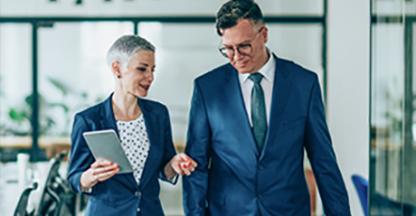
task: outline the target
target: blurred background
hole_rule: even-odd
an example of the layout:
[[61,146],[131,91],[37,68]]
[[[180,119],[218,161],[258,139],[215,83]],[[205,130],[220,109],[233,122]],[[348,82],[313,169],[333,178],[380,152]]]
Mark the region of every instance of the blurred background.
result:
[[[217,50],[220,40],[215,31],[215,14],[225,0],[0,0],[0,215],[12,215],[18,209],[49,216],[60,210],[60,215],[81,215],[87,198],[71,193],[65,181],[67,162],[64,152],[70,149],[70,133],[74,113],[107,97],[113,88],[113,78],[104,58],[111,44],[123,34],[138,34],[146,38],[156,46],[156,68],[155,79],[148,97],[166,104],[170,111],[176,148],[179,152],[184,149],[190,99],[193,86],[193,79],[226,61]],[[280,57],[289,59],[317,73],[320,78],[333,144],[349,195],[353,215],[416,215],[416,117],[413,113],[416,106],[416,71],[413,65],[416,59],[413,55],[416,17],[416,0],[257,0],[265,16],[269,31],[268,47]],[[176,187],[162,183],[161,197],[166,215],[183,215],[181,181]],[[310,190],[312,209],[311,215],[323,215],[322,206],[310,166],[305,160],[305,174]],[[34,182],[39,184],[29,195]]]

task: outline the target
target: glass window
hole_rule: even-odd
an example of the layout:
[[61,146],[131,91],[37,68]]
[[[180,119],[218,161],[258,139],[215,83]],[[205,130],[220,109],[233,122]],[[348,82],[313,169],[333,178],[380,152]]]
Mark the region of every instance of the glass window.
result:
[[31,134],[31,109],[30,98],[32,90],[32,78],[31,73],[32,63],[31,58],[32,44],[30,39],[32,30],[29,24],[0,24],[0,162],[0,215],[12,215],[13,209],[8,206],[15,206],[17,201],[16,188],[16,184],[10,181],[11,177],[16,177],[8,173],[16,173],[16,169],[7,169],[11,163],[3,163],[7,161],[11,161],[16,159],[16,153],[23,148],[27,151],[30,149],[32,141],[30,136]]
[[[40,2],[26,1],[23,5],[21,1],[9,0],[2,0],[0,3],[0,14],[4,16],[75,16],[79,17],[86,16],[158,16],[162,14],[165,16],[214,16],[218,9],[226,1],[222,0],[199,1],[189,0],[175,0],[174,3],[168,3],[164,1],[147,0],[133,1],[55,1],[38,1]],[[323,15],[323,5],[324,0],[275,0],[271,1],[258,1],[265,15],[271,16],[274,15]],[[82,2],[78,6],[76,2]]]
[[403,147],[403,123],[404,111],[403,107],[404,85],[404,69],[403,42],[401,38],[403,38],[403,26],[400,24],[379,24],[373,27],[374,38],[373,36],[372,77],[373,82],[372,91],[372,106],[371,121],[372,129],[376,134],[376,139],[372,142],[373,152],[375,157],[376,163],[375,169],[376,173],[376,181],[374,185],[375,191],[394,199],[399,199],[400,193],[400,179],[399,179],[401,160],[401,150]]
[[218,52],[219,39],[215,30],[214,24],[175,24],[151,22],[144,22],[139,24],[139,34],[153,43],[156,47],[156,65],[155,80],[150,90],[149,97],[162,102],[169,106],[175,143],[180,146],[184,146],[190,99],[192,95],[193,85],[193,80],[198,76],[222,64],[226,63],[226,59]]
[[268,24],[269,28],[269,37],[267,46],[279,57],[291,60],[316,73],[321,79],[323,75],[322,45],[323,47],[322,34],[322,26],[318,24],[308,25],[303,25],[299,24],[295,25],[273,24]]
[[414,68],[416,61],[414,55],[416,34],[414,28],[416,21],[406,13],[411,3],[403,0],[391,2],[373,0],[372,14],[374,18],[372,23],[371,90],[371,113],[370,180],[370,215],[414,215],[416,211],[416,189],[413,185],[416,181],[416,171],[414,167],[416,163],[416,144],[415,140],[416,130],[416,121],[415,112],[416,104],[414,100],[416,93],[416,74]]
[[416,1],[404,0],[387,1],[383,0],[373,0],[373,9],[372,13],[373,15],[382,16],[401,16],[405,13],[408,15],[415,15],[416,13]]
[[67,136],[72,126],[72,118],[74,113],[103,99],[108,96],[113,89],[113,77],[109,68],[106,62],[106,54],[112,43],[120,36],[126,34],[132,34],[133,30],[133,23],[129,22],[105,22],[93,23],[84,22],[80,23],[55,23],[52,27],[48,28],[39,28],[39,80],[40,104],[40,121],[48,122],[41,132],[44,136]]
[[297,15],[306,16],[304,15],[314,16],[312,15],[318,16],[322,16],[324,12],[323,13],[324,4],[324,0],[289,0],[291,1],[283,0],[275,0],[273,1],[257,1],[263,12],[265,16],[284,15],[291,15],[289,16]]
[[2,151],[0,160],[8,160],[16,156],[8,155],[7,148],[14,148],[17,146],[30,148],[31,142],[31,104],[30,100],[32,89],[32,81],[31,70],[32,66],[31,55],[31,29],[30,25],[24,24],[0,24],[0,106],[0,148]]

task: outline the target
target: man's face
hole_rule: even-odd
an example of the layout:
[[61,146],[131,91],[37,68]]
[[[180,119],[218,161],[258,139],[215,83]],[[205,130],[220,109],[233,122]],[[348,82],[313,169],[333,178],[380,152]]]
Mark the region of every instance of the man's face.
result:
[[263,65],[267,59],[267,54],[265,44],[267,41],[267,28],[263,25],[256,26],[251,20],[246,19],[242,19],[233,27],[222,30],[222,37],[223,51],[226,55],[233,67],[236,68],[239,73],[250,73],[258,71]]

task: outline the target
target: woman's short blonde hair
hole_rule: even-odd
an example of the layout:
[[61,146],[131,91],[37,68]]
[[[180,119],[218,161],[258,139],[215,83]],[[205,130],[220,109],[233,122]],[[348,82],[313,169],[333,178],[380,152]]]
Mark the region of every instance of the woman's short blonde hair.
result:
[[127,65],[131,57],[138,52],[143,50],[155,52],[155,47],[150,42],[143,38],[139,36],[135,35],[124,35],[115,41],[110,48],[107,53],[107,62],[110,68],[113,62],[118,61],[123,67],[127,67]]

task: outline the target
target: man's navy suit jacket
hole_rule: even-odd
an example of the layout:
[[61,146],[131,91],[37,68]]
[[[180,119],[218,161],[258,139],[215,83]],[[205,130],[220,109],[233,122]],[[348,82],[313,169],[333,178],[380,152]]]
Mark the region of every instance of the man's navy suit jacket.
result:
[[309,194],[304,174],[304,148],[312,166],[326,214],[332,216],[350,215],[348,196],[337,164],[325,118],[325,115],[318,78],[315,73],[309,71],[292,62],[273,56],[276,61],[276,68],[272,96],[270,119],[265,143],[261,152],[257,149],[245,108],[237,71],[229,64],[223,65],[195,79],[190,115],[186,153],[198,163],[196,171],[190,176],[184,178],[184,206],[186,215],[243,216],[249,215],[274,216],[310,215],[310,205]]

